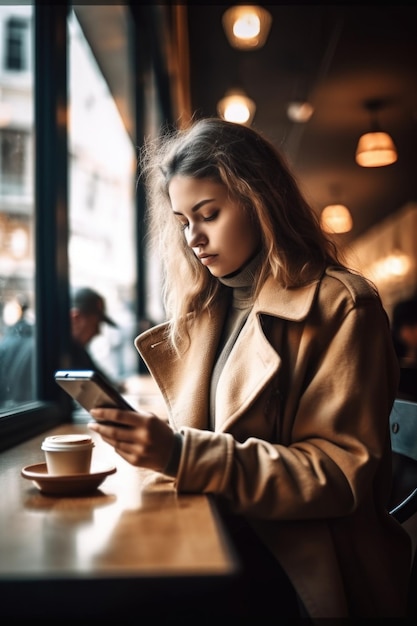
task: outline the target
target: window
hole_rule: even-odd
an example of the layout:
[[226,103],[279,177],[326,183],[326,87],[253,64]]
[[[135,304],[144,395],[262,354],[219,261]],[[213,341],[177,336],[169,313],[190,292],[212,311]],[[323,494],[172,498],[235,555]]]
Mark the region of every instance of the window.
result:
[[[70,52],[69,75],[70,124],[69,129],[69,148],[71,156],[69,174],[69,213],[70,219],[69,260],[71,288],[92,287],[105,299],[107,313],[117,324],[117,328],[101,323],[100,332],[89,343],[88,350],[105,374],[116,383],[121,383],[138,370],[138,356],[133,344],[137,331],[135,309],[137,275],[136,270],[135,190],[136,168],[136,150],[123,122],[119,110],[82,30],[76,15],[73,11],[69,19],[69,48]],[[99,14],[105,20],[106,10],[99,6],[90,6],[81,15],[88,24]],[[114,35],[117,40],[118,30],[113,20]],[[126,66],[128,61],[122,57],[120,67]],[[123,32],[118,40],[123,42]],[[115,7],[118,12],[123,7]]]
[[6,33],[5,40],[6,51],[5,56],[5,68],[9,70],[21,71],[27,69],[28,63],[28,51],[27,47],[28,33],[28,21],[17,17],[12,17],[7,20],[5,29]]
[[[143,196],[137,199],[136,178],[136,148],[156,122],[163,125],[162,112],[168,111],[170,104],[161,105],[161,92],[166,98],[169,90],[160,87],[161,80],[151,79],[155,71],[150,50],[144,51],[144,41],[137,29],[154,30],[158,14],[148,7],[132,7],[125,5],[78,5],[69,13],[67,5],[35,3],[0,6],[0,160],[0,451],[72,418],[72,401],[54,382],[53,371],[66,367],[70,339],[70,288],[87,284],[101,293],[106,300],[108,314],[118,322],[119,329],[106,328],[90,349],[112,378],[118,379],[140,371],[139,357],[132,343],[142,322],[137,313],[138,301],[144,302],[149,291],[145,276],[138,277],[146,251],[142,245],[144,205]],[[109,66],[118,68],[111,81],[102,62],[103,49],[111,54]],[[137,111],[132,95],[140,87],[142,110]],[[127,88],[127,97],[121,97],[120,87]],[[136,81],[134,71],[139,73],[144,82]],[[164,80],[167,68],[161,68]]]
[[0,130],[0,164],[1,186],[2,194],[10,196],[13,195],[23,196],[26,194],[30,194],[31,174],[27,169],[28,165],[31,164],[31,137],[29,133],[26,129],[17,130],[4,128]]
[[[16,81],[14,73],[1,69],[0,74],[0,286],[0,413],[14,408],[25,402],[35,400],[35,379],[33,375],[33,355],[35,347],[35,315],[34,310],[35,282],[34,241],[34,201],[32,144],[33,138],[33,104],[32,75],[28,71]],[[28,68],[28,57],[29,27],[32,10],[31,6],[0,6],[0,31],[5,33],[4,69],[18,71]],[[20,383],[23,377],[25,384]]]

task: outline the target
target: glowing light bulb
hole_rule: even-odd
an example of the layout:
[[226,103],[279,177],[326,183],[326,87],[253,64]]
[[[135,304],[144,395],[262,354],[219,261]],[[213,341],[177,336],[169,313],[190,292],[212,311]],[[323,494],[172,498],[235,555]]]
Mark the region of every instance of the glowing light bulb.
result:
[[258,16],[254,14],[246,14],[241,17],[237,20],[233,26],[233,33],[237,38],[244,39],[250,39],[254,38],[258,36],[260,32],[260,20]]

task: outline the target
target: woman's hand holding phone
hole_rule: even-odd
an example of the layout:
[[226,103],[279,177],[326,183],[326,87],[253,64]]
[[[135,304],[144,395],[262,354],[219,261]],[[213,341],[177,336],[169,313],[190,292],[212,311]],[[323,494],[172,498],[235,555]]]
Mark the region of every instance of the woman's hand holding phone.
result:
[[173,450],[175,438],[174,432],[165,420],[152,413],[144,411],[130,411],[113,408],[96,408],[89,411],[95,421],[88,424],[89,428],[100,435],[104,441],[113,447],[119,455],[132,465],[162,472],[167,466]]

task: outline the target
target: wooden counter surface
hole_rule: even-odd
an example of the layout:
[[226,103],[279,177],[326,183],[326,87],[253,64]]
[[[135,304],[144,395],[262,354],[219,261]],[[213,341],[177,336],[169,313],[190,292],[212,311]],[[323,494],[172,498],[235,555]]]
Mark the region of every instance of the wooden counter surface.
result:
[[[221,587],[237,572],[237,563],[224,534],[211,499],[204,495],[178,495],[171,482],[159,474],[130,466],[84,424],[71,424],[61,426],[0,454],[0,485],[1,491],[0,524],[0,615],[48,617],[44,598],[50,598],[53,589],[54,605],[66,603],[77,588],[77,596],[87,593],[91,617],[109,617],[118,600],[116,615],[121,615],[129,603],[119,597],[134,585],[134,593],[129,602],[151,602],[155,609],[155,599],[162,593],[168,603],[184,596],[204,593]],[[95,492],[82,496],[55,496],[43,494],[33,482],[21,476],[21,468],[45,461],[40,445],[46,435],[87,431],[95,441],[92,469],[104,466],[116,466],[117,472],[108,476]],[[23,597],[32,603],[31,610],[14,597],[23,590]],[[72,604],[67,609],[67,616],[79,617]]]

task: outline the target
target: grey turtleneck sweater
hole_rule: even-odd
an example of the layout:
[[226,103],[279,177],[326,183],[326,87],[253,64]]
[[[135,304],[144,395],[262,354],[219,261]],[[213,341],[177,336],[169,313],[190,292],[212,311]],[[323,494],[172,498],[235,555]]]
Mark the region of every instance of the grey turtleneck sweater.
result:
[[220,278],[219,281],[227,287],[232,289],[232,299],[228,314],[225,320],[224,326],[218,347],[215,364],[212,373],[210,391],[210,422],[211,428],[214,428],[215,418],[215,400],[217,384],[223,368],[227,360],[239,334],[245,323],[253,304],[253,296],[255,275],[259,262],[259,257],[257,256],[237,274],[231,277]]

